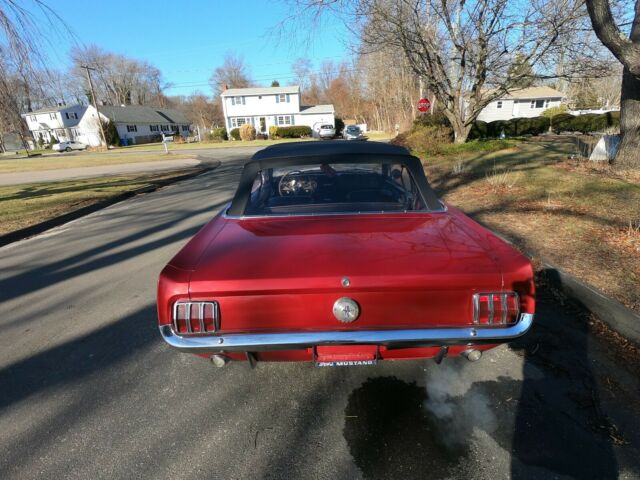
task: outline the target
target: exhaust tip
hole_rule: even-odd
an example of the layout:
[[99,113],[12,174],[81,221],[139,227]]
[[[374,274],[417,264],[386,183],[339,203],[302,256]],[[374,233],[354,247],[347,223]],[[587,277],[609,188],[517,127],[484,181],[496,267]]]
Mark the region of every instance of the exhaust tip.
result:
[[468,350],[462,351],[462,355],[468,360],[472,362],[474,362],[480,360],[482,353],[480,350],[472,349]]
[[213,365],[219,368],[224,367],[228,361],[224,356],[220,355],[211,355],[210,359]]

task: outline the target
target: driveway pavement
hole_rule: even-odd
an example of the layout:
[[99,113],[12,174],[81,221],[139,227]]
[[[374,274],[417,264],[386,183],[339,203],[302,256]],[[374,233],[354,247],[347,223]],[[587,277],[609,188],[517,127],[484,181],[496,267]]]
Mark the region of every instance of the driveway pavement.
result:
[[221,167],[206,174],[121,203],[42,235],[0,249],[0,471],[5,479],[45,478],[84,479],[184,478],[257,479],[265,478],[358,479],[428,479],[451,478],[498,479],[640,478],[640,388],[636,366],[621,361],[615,349],[588,332],[582,313],[558,302],[541,284],[536,326],[523,340],[495,349],[473,364],[464,360],[384,362],[374,367],[319,369],[307,364],[258,364],[254,371],[245,363],[233,363],[217,370],[205,360],[173,351],[160,340],[155,321],[154,295],[158,271],[195,232],[230,200],[239,175],[239,163],[226,158]]

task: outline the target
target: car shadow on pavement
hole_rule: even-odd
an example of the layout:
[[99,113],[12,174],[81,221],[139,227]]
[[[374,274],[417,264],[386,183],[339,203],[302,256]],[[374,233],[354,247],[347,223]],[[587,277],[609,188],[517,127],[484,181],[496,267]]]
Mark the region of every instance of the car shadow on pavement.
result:
[[559,306],[559,302],[547,286],[545,278],[538,278],[536,322],[528,334],[510,344],[511,349],[524,357],[522,387],[516,413],[512,444],[512,478],[532,478],[530,467],[538,467],[550,477],[565,476],[584,479],[603,479],[618,478],[618,463],[613,448],[614,426],[601,407],[599,388],[591,365],[594,360],[589,350],[589,340],[588,321],[585,312],[569,304]]
[[[471,365],[461,359],[445,359],[442,365],[427,364],[427,388],[392,377],[371,377],[350,394],[345,411],[344,436],[356,464],[366,479],[407,479],[472,477],[477,478],[508,478],[503,455],[510,464],[510,479],[557,478],[603,479],[618,478],[618,465],[611,435],[615,428],[601,408],[595,375],[590,367],[587,325],[584,320],[575,318],[576,312],[564,309],[544,286],[539,292],[536,322],[528,334],[510,345],[511,351],[523,357],[522,377],[501,375],[495,380],[478,380],[478,367],[492,368],[496,364],[486,359]],[[450,397],[445,398],[441,405],[430,408],[440,389],[448,390]],[[432,389],[430,383],[439,381],[442,385]]]

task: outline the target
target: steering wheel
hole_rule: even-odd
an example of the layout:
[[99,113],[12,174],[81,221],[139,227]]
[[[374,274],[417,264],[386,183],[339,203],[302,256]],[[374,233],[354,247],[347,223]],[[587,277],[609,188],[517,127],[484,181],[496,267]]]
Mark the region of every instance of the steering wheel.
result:
[[281,197],[289,195],[295,193],[296,187],[296,180],[293,178],[288,178],[295,174],[301,174],[302,172],[298,170],[293,170],[284,174],[280,179],[278,185],[278,192]]

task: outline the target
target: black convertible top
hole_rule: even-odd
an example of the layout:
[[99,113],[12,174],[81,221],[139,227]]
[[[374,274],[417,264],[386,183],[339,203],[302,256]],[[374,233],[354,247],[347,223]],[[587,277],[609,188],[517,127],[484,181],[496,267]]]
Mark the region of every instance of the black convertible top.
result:
[[368,141],[324,140],[326,141],[304,142],[295,142],[272,145],[265,148],[259,151],[252,157],[252,161],[269,159],[305,156],[332,155],[354,154],[365,155],[403,155],[410,156],[409,151],[403,147],[387,143]]
[[244,166],[240,181],[228,212],[231,216],[243,216],[251,193],[252,186],[258,172],[264,169],[324,163],[373,163],[378,162],[403,164],[411,174],[427,205],[430,210],[441,210],[442,206],[434,192],[428,184],[421,162],[417,157],[411,155],[406,148],[386,143],[366,141],[362,142],[338,141],[295,142],[270,146],[257,152]]

